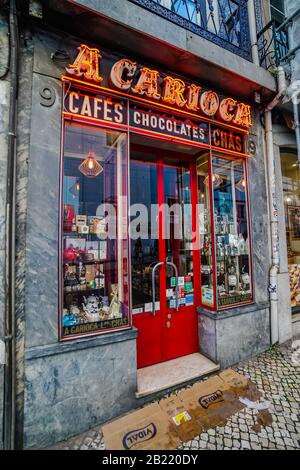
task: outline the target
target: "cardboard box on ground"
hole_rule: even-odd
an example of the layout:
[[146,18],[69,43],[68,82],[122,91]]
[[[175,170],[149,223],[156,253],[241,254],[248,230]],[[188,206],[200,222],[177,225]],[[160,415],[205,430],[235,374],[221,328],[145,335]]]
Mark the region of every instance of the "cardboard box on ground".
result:
[[228,418],[246,406],[239,401],[239,397],[245,397],[252,401],[259,400],[261,394],[250,380],[234,371],[229,369],[208,379],[167,398],[162,399],[159,403],[151,404],[103,426],[105,445],[107,450],[162,450],[175,449],[183,442],[187,442],[205,430],[221,425],[225,425]]

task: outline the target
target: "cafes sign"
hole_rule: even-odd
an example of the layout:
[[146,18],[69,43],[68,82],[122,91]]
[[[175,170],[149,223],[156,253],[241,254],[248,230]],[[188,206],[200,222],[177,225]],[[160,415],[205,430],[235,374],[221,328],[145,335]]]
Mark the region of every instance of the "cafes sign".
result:
[[199,144],[206,145],[210,144],[216,149],[224,149],[233,152],[244,153],[244,140],[242,134],[232,129],[227,129],[214,125],[209,126],[208,122],[183,118],[166,114],[156,110],[147,108],[138,104],[131,102],[129,105],[129,111],[127,114],[127,100],[117,98],[113,98],[98,94],[94,95],[83,94],[76,90],[69,90],[65,96],[65,104],[64,109],[66,117],[72,117],[76,116],[77,120],[89,121],[92,123],[96,121],[101,123],[110,124],[124,128],[128,126],[131,131],[144,134],[151,133],[152,137],[158,136],[179,141],[187,141],[191,144],[195,145]]
[[[103,58],[99,49],[89,47],[82,43],[78,48],[78,53],[73,63],[66,67],[67,76],[75,83],[89,84],[100,89],[113,91],[117,93],[140,101],[160,104],[169,109],[179,110],[183,113],[194,115],[205,120],[213,120],[244,129],[249,129],[252,125],[251,110],[250,106],[231,97],[222,97],[216,92],[212,90],[207,90],[195,83],[188,83],[180,78],[162,73],[155,69],[141,65],[134,61],[126,58],[122,58],[111,63],[109,67],[101,67]],[[116,109],[115,116],[119,113]],[[97,105],[97,101],[92,104]],[[167,128],[171,128],[169,123]]]

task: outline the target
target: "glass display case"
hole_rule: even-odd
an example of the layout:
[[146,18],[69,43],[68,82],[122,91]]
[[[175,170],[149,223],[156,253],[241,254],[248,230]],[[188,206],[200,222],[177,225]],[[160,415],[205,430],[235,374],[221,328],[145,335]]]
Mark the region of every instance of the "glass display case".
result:
[[243,160],[239,159],[231,160],[217,156],[213,156],[212,161],[212,180],[214,213],[215,235],[216,267],[217,291],[218,307],[223,307],[250,301],[252,297],[251,266],[250,259],[250,248],[248,224],[248,212],[245,169]]
[[245,163],[243,159],[231,158],[220,155],[212,155],[206,154],[198,158],[197,163],[198,193],[201,264],[201,304],[213,310],[222,309],[253,301],[252,288],[251,256],[248,215],[247,182]]
[[65,338],[78,334],[89,334],[129,326],[128,248],[126,216],[127,210],[127,134],[65,122],[62,186],[62,224],[61,251],[62,255],[61,284],[61,337]]
[[213,307],[215,304],[214,272],[213,253],[213,224],[211,223],[210,184],[209,159],[208,155],[206,154],[197,159],[196,164],[198,187],[198,219],[200,250],[200,271],[201,293],[201,300],[202,304],[209,307]]
[[300,175],[299,166],[297,162],[297,153],[295,149],[286,148],[282,147],[280,151],[283,192],[283,198],[285,217],[285,226],[287,249],[287,256],[290,285],[290,296],[292,311],[293,315],[300,312]]

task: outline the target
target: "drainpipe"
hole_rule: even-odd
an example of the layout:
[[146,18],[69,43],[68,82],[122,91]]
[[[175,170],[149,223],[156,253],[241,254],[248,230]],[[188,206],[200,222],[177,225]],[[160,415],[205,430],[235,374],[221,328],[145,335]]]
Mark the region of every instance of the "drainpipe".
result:
[[274,344],[278,341],[279,337],[278,328],[278,279],[277,275],[279,270],[279,246],[278,223],[277,202],[275,180],[275,164],[273,144],[272,119],[272,114],[270,110],[266,110],[265,113],[265,129],[266,151],[268,178],[269,208],[272,255],[272,264],[270,269],[269,278],[270,305],[271,307],[270,317],[271,327],[271,343]]
[[277,74],[278,92],[274,99],[265,107],[265,130],[266,152],[268,179],[269,210],[270,218],[272,257],[272,262],[269,274],[270,307],[271,307],[270,315],[271,329],[271,343],[274,344],[278,342],[279,338],[278,309],[278,282],[279,260],[279,243],[278,220],[278,210],[276,192],[275,167],[275,161],[273,143],[272,118],[272,109],[280,102],[287,92],[287,86],[285,78],[285,73],[283,67],[279,66],[277,69],[278,75]]
[[260,66],[257,42],[257,37],[256,20],[254,2],[254,0],[248,0],[247,4],[248,10],[249,29],[250,35],[251,46],[252,56],[252,60],[255,65]]
[[278,92],[277,94],[271,102],[267,105],[265,109],[266,111],[270,111],[281,102],[287,91],[287,87],[284,68],[282,66],[278,66],[277,69],[277,78]]
[[6,278],[6,290],[5,323],[4,321],[5,334],[6,352],[4,376],[4,424],[3,428],[4,442],[4,449],[11,450],[15,448],[16,395],[15,323],[15,216],[16,164],[16,134],[18,79],[18,29],[16,7],[16,0],[10,0],[9,15],[10,55],[10,81],[9,104],[8,147],[7,176],[7,189],[6,216],[7,225],[6,232],[6,258],[5,262]]

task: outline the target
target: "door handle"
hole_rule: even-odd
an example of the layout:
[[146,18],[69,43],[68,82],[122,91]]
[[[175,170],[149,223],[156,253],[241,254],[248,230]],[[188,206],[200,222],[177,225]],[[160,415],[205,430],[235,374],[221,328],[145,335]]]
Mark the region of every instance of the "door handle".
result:
[[152,270],[152,312],[151,312],[154,317],[155,315],[155,292],[155,272],[158,267],[164,264],[164,262],[160,262],[156,263]]
[[166,260],[166,264],[172,266],[175,272],[175,299],[176,311],[180,310],[179,309],[179,294],[178,277],[178,271],[177,267],[173,262],[167,261]]

